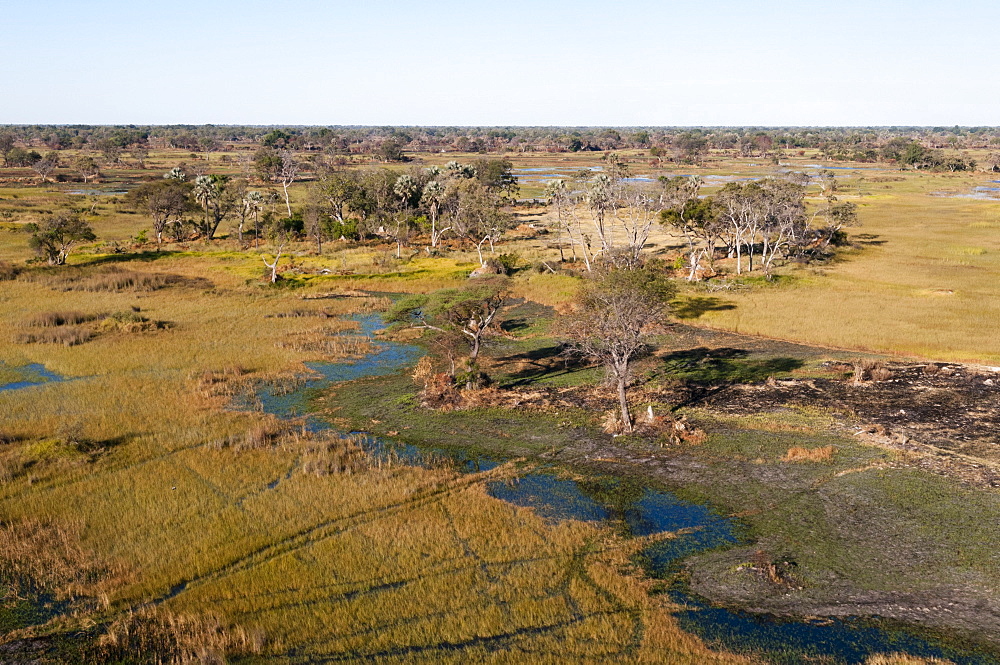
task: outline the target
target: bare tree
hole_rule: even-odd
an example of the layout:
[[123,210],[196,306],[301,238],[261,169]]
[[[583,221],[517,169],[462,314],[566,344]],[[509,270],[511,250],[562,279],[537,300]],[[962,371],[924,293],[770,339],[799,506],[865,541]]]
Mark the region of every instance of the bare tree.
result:
[[726,222],[728,241],[731,252],[735,252],[737,263],[737,274],[743,274],[743,257],[744,247],[749,251],[749,271],[753,270],[753,242],[766,213],[762,189],[756,182],[742,183],[733,182],[726,185],[715,198],[720,212],[720,218]]
[[624,232],[627,250],[633,260],[638,260],[643,248],[647,242],[652,224],[661,209],[661,202],[651,194],[648,185],[619,180],[613,191],[615,198],[612,209],[617,225]]
[[287,237],[281,240],[278,245],[276,250],[273,255],[273,259],[270,263],[265,256],[261,255],[262,260],[267,268],[271,270],[270,277],[270,283],[275,284],[278,278],[277,266],[278,266],[284,248],[287,243]]
[[[594,253],[587,237],[581,232],[578,237],[569,230],[574,246],[585,247],[585,256],[590,264],[591,253],[631,262],[637,261],[647,240],[654,221],[663,205],[662,197],[651,185],[628,178],[628,166],[613,153],[606,157],[607,165],[604,171],[590,177],[582,196],[572,206],[571,215],[579,219],[581,210],[589,215],[592,227],[600,244],[600,250]],[[626,251],[617,251],[620,244]]]
[[255,174],[255,168],[254,159],[252,155],[246,152],[242,152],[237,155],[236,160],[239,167],[243,174],[243,176],[248,182],[252,180]]
[[273,284],[278,281],[278,273],[277,269],[284,249],[291,238],[291,233],[284,220],[278,219],[271,217],[266,229],[267,236],[276,248],[272,254],[273,259],[269,262],[265,254],[261,254],[261,258],[266,267],[270,270],[269,282]]
[[281,153],[281,163],[278,175],[283,188],[288,217],[292,217],[288,188],[296,178],[299,172],[300,165],[292,152],[286,150]]
[[792,182],[776,180],[767,180],[763,186],[764,190],[763,203],[766,207],[764,219],[761,229],[762,248],[761,253],[762,266],[766,276],[771,279],[775,257],[780,253],[787,255],[789,249],[796,240],[806,234],[808,227],[803,200],[805,188]]

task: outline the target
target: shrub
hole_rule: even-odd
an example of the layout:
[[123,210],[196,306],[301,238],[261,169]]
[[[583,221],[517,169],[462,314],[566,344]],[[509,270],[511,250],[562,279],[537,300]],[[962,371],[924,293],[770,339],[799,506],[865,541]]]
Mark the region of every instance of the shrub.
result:
[[46,329],[22,333],[16,337],[16,342],[24,344],[63,344],[67,346],[73,346],[85,343],[93,337],[93,333],[89,330],[78,326],[65,326],[52,329]]
[[0,281],[7,281],[15,279],[21,272],[22,269],[8,262],[0,261]]
[[127,574],[123,568],[100,561],[80,545],[79,526],[74,524],[53,524],[34,519],[0,524],[0,576],[13,596],[35,596],[42,593],[49,593],[60,599],[71,599],[80,603],[85,596],[93,604],[106,597],[106,592],[125,578]]
[[91,314],[75,311],[65,311],[63,312],[43,312],[34,315],[24,321],[23,325],[27,327],[56,327],[66,325],[75,325],[100,318],[100,315]]
[[154,291],[174,283],[181,281],[177,276],[154,273],[148,273],[119,269],[110,269],[102,273],[68,286],[66,290],[79,290],[93,292],[107,291],[111,292],[126,291]]
[[433,408],[451,408],[459,401],[460,395],[455,386],[455,377],[443,372],[432,375],[426,380],[424,389],[420,395],[422,406]]
[[411,375],[415,383],[425,388],[434,375],[433,368],[433,363],[430,356],[425,355],[418,360]]
[[302,457],[302,471],[313,475],[324,476],[339,474],[350,474],[367,469],[370,465],[370,456],[363,450],[361,437],[353,436],[341,438],[331,434],[318,435],[314,433],[310,436],[304,436],[302,442],[305,447],[305,451]]
[[873,381],[887,381],[893,377],[893,373],[887,368],[883,366],[874,368],[871,372],[871,377]]
[[119,311],[111,314],[104,318],[100,324],[100,330],[104,332],[110,332],[114,331],[132,333],[150,331],[165,328],[167,325],[162,322],[151,321],[135,312],[131,311]]
[[896,653],[894,654],[878,654],[870,656],[866,661],[864,665],[954,665],[953,661],[930,657],[930,658],[911,656],[906,654]]
[[521,261],[520,255],[515,252],[501,254],[496,258],[496,262],[502,271],[502,274],[510,274],[516,271],[520,267]]
[[853,383],[859,384],[867,380],[882,381],[887,380],[893,376],[891,371],[887,369],[882,361],[863,358],[852,361],[853,375]]
[[153,609],[146,609],[127,615],[113,622],[87,656],[87,661],[99,664],[124,663],[167,663],[185,665],[198,663],[221,664],[227,662],[227,656],[248,656],[262,653],[266,642],[263,633],[228,624],[218,617],[210,614],[196,616],[178,615]]

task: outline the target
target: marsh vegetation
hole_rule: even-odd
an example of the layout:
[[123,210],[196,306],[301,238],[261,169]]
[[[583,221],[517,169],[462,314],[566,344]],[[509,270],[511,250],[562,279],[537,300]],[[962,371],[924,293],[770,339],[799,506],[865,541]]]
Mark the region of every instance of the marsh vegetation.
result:
[[[1000,379],[985,363],[996,363],[996,205],[933,195],[985,186],[996,166],[991,131],[868,130],[507,130],[11,127],[0,134],[0,525],[0,659],[112,663],[139,653],[144,662],[792,662],[807,656],[835,662],[908,662],[900,651],[958,662],[995,662],[1000,581],[996,578],[995,421]],[[818,650],[730,611],[735,606],[788,617],[823,616],[844,638]],[[638,528],[634,511],[667,504],[702,520]],[[839,618],[876,613],[912,627],[858,626]],[[650,553],[673,548],[668,566],[650,566]],[[723,638],[725,622],[741,626],[736,640]],[[847,650],[851,636],[865,635],[864,649]],[[709,538],[724,520],[729,536]]]

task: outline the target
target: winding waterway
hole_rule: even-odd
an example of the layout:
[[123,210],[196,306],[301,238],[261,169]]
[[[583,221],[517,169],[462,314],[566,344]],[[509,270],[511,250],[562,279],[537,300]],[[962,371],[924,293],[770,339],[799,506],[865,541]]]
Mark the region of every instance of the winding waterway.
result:
[[[683,628],[715,645],[736,652],[755,654],[772,662],[795,663],[817,655],[834,659],[822,662],[863,663],[871,654],[905,652],[915,656],[946,658],[958,664],[981,665],[1000,663],[997,657],[931,641],[910,630],[861,619],[817,621],[787,619],[712,606],[689,593],[676,574],[685,558],[701,552],[738,543],[741,529],[738,521],[721,515],[707,506],[688,502],[663,489],[631,484],[607,475],[580,480],[563,478],[555,467],[532,470],[515,482],[493,482],[487,489],[494,497],[517,505],[530,507],[549,520],[573,519],[605,523],[627,535],[640,536],[684,529],[686,534],[651,545],[639,556],[648,575],[671,581],[668,593],[683,609],[676,614]],[[364,357],[336,363],[312,363],[308,365],[317,375],[290,393],[264,389],[260,396],[265,410],[280,416],[305,416],[311,428],[331,429],[326,421],[309,414],[310,401],[333,383],[394,373],[412,364],[424,353],[419,347],[374,338],[373,333],[383,325],[379,314],[357,316],[361,334],[369,336],[374,350]],[[447,456],[468,472],[489,469],[506,461],[501,458],[485,458],[460,450],[416,446],[369,434],[366,445],[373,454],[392,454],[405,463],[420,464],[432,456]]]

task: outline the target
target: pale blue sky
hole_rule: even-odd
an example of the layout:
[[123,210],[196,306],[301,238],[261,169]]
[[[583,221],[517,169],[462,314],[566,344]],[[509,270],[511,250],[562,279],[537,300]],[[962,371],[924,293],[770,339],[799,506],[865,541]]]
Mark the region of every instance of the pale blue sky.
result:
[[1000,1],[742,1],[578,2],[472,1],[411,2],[290,0],[286,2],[96,0],[15,2],[0,0],[0,123],[114,123],[522,125],[1000,125],[1000,84],[996,56]]

